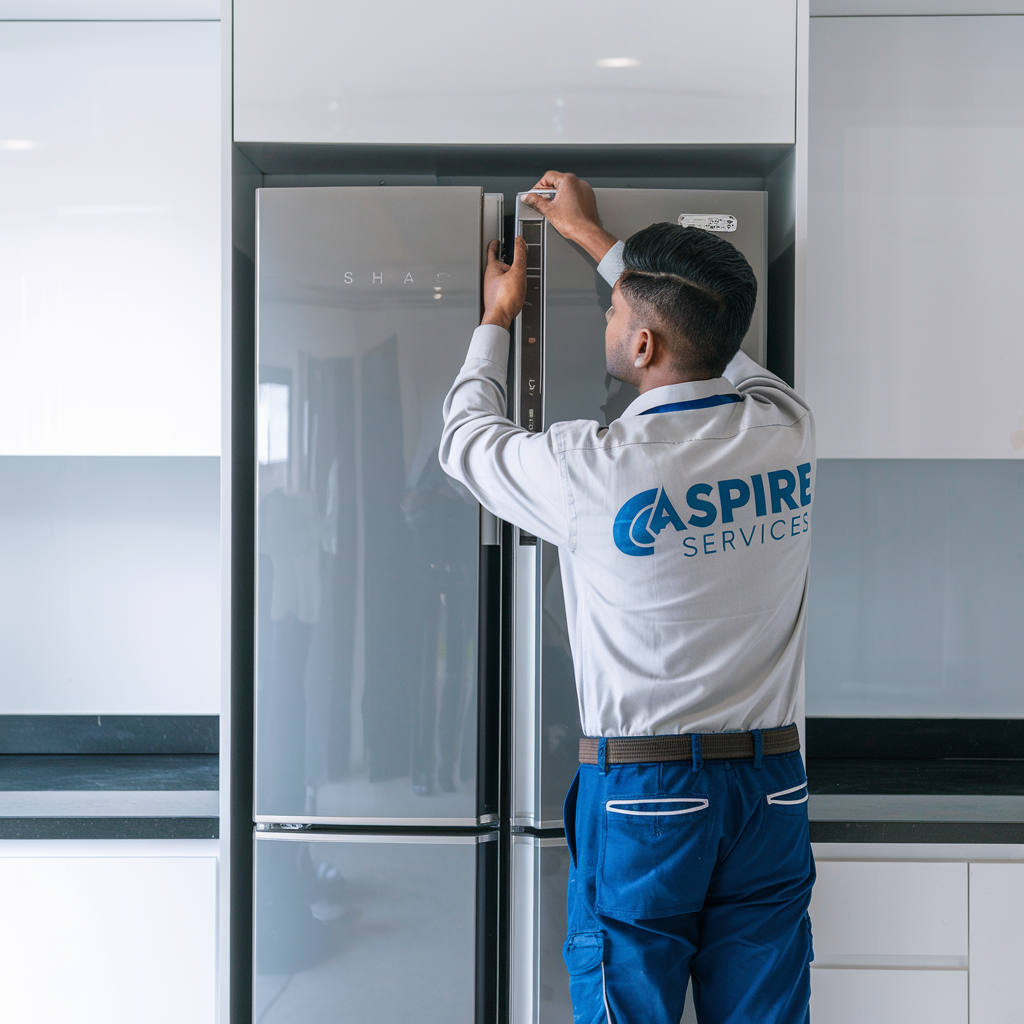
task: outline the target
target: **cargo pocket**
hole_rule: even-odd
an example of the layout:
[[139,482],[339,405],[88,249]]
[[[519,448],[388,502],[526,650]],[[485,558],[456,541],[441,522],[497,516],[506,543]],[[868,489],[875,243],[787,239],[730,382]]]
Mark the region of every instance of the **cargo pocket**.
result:
[[714,863],[709,835],[709,800],[705,794],[693,794],[688,796],[630,800],[613,800],[606,802],[597,872],[597,912],[626,922],[697,911],[702,906]]
[[573,1009],[574,1024],[595,1024],[609,1020],[604,971],[604,935],[600,932],[579,932],[568,935],[563,947],[563,957],[570,976],[570,992]]

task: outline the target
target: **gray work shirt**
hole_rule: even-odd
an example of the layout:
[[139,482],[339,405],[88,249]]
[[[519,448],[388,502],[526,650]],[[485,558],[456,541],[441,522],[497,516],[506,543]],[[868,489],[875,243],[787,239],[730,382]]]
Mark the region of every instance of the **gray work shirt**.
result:
[[[607,429],[590,420],[559,422],[534,435],[506,418],[507,330],[482,325],[474,332],[465,363],[445,401],[440,461],[492,513],[558,546],[583,731],[588,736],[628,736],[772,728],[793,722],[803,668],[811,518],[815,476],[814,425],[808,405],[792,388],[740,352],[720,378],[655,388],[638,397]],[[621,242],[606,255],[598,269],[612,285],[622,271]]]

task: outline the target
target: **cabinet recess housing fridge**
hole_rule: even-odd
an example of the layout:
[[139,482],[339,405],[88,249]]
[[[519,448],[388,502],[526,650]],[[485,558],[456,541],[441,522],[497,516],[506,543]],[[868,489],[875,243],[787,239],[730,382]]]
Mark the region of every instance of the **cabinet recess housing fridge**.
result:
[[[556,548],[497,521],[441,472],[437,459],[443,399],[458,371],[481,312],[481,273],[488,241],[502,236],[505,197],[474,186],[271,188],[257,192],[257,531],[254,990],[254,1021],[478,1024],[570,1021],[568,978],[561,959],[568,859],[560,804],[576,768],[579,720]],[[604,372],[603,333],[611,289],[596,273],[593,261],[518,202],[514,222],[529,244],[529,302],[517,323],[510,362],[509,416],[532,431],[564,418],[614,419],[636,395]],[[766,197],[762,192],[598,189],[605,227],[622,238],[654,221],[691,222],[723,232],[751,261],[763,295]],[[765,307],[761,297],[744,349],[763,363]]]

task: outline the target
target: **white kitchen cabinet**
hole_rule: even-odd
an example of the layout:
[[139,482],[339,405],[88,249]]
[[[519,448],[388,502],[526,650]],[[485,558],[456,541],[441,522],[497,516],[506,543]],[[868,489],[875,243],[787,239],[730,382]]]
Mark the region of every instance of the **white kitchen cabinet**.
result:
[[1024,1003],[1021,999],[1021,973],[1024,960],[1024,863],[971,863],[970,868],[970,1024],[1019,1024],[1024,1021]]
[[327,0],[236,0],[234,7],[235,140],[251,142],[469,144],[572,144],[793,143],[795,136],[796,0],[678,0],[674,3],[640,0],[626,11],[612,0],[550,4],[536,11],[455,0],[437,6],[408,0],[390,4],[340,4]]
[[221,426],[220,25],[213,22],[79,22],[9,21],[0,27],[0,229],[0,360],[4,368],[3,398],[0,402],[0,455],[220,455]]
[[949,1024],[968,1024],[968,976],[966,971],[886,969],[882,970],[812,969],[811,1020],[816,1024]]
[[182,1024],[214,1024],[216,1007],[217,861],[216,856],[186,856],[187,841],[177,841],[179,856],[132,856],[133,847],[152,845],[127,841],[101,841],[83,845],[103,848],[99,855],[74,855],[69,851],[84,844],[21,842],[0,843],[0,889],[3,905],[3,926],[0,930],[0,989],[3,993],[3,1019],[20,1024]]
[[812,18],[811,22],[809,86],[806,395],[817,417],[819,458],[1019,459],[1024,413],[1024,357],[1017,294],[1024,224],[1024,195],[1019,172],[1024,153],[1024,16]]
[[820,966],[882,966],[890,958],[912,957],[926,966],[933,957],[932,966],[958,967],[961,957],[965,968],[968,951],[968,875],[966,863],[824,861],[817,864],[818,875],[810,909],[814,937],[815,963]]

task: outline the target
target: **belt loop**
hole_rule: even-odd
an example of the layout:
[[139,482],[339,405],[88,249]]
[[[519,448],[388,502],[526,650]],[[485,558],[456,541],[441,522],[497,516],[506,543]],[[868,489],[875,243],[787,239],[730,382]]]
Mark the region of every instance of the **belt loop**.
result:
[[754,763],[753,765],[755,769],[761,769],[762,765],[763,745],[762,730],[756,728],[752,733],[754,744]]
[[692,771],[696,773],[701,771],[703,766],[703,760],[700,734],[691,734]]
[[599,739],[597,759],[597,765],[600,775],[606,775],[606,748],[607,742],[606,738],[603,737]]

